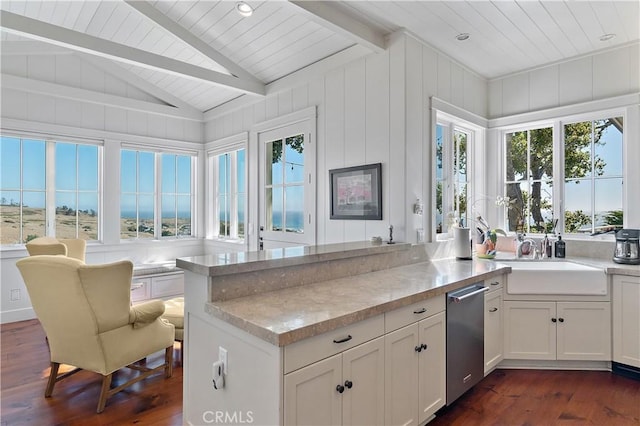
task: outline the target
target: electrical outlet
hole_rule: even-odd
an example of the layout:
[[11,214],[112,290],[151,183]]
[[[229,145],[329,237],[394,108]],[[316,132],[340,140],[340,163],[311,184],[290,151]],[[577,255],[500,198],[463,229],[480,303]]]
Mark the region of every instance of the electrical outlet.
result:
[[220,346],[219,349],[219,353],[218,360],[222,362],[224,367],[223,370],[225,375],[227,374],[228,370],[228,353],[226,349]]
[[19,301],[21,298],[21,290],[19,289],[11,289],[10,294],[10,300],[13,301]]

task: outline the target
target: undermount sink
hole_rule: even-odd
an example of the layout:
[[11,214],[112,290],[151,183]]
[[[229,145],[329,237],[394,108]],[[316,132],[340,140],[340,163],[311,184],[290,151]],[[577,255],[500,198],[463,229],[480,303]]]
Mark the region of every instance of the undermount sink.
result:
[[607,279],[603,270],[593,267],[567,261],[546,261],[525,260],[504,262],[512,267],[512,272],[508,279],[507,288],[507,294],[537,294],[560,295],[607,295]]

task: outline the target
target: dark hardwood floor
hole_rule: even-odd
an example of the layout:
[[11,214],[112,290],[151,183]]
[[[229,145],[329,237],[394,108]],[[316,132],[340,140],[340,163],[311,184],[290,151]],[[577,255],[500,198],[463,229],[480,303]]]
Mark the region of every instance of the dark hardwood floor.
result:
[[[44,333],[37,320],[1,325],[1,393],[0,422],[1,426],[28,425],[157,425],[166,426],[181,425],[182,413],[182,370],[176,358],[173,377],[165,380],[161,374],[145,380],[109,399],[103,414],[95,414],[100,384],[100,376],[94,373],[82,372],[57,384],[52,397],[45,399],[43,395],[49,368],[49,356]],[[497,370],[462,397],[452,407],[444,408],[428,426],[457,425],[640,425],[640,382],[605,372],[509,370]],[[162,361],[162,352],[148,359],[149,364]],[[124,373],[113,382],[120,383],[128,373]],[[175,357],[180,353],[176,344]]]

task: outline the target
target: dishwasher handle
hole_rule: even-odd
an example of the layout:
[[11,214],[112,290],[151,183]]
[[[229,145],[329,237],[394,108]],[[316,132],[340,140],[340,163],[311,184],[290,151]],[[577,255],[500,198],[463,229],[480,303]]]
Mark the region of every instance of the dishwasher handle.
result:
[[465,294],[461,296],[457,296],[451,295],[449,296],[451,300],[457,303],[459,303],[465,299],[472,297],[485,292],[489,290],[489,288],[487,287],[481,287],[476,290]]

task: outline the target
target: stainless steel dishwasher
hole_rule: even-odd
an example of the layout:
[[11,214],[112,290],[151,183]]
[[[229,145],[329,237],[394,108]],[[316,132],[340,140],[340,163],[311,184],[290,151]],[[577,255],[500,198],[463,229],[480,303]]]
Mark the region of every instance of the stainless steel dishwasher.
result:
[[484,375],[484,292],[490,290],[480,282],[447,294],[447,305],[446,309],[447,333],[446,339],[447,343],[446,388],[446,404],[449,405],[481,380]]

